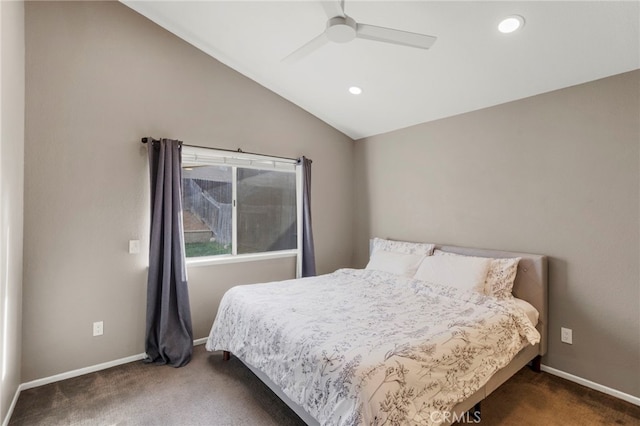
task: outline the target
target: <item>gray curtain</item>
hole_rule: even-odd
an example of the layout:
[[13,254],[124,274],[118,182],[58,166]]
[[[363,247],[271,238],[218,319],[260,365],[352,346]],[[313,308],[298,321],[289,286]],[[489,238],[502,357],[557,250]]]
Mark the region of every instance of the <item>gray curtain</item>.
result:
[[311,212],[311,165],[312,161],[303,156],[298,161],[302,168],[302,193],[303,197],[302,201],[303,209],[302,238],[302,277],[316,276],[315,256],[312,227]]
[[193,346],[192,327],[185,264],[182,215],[181,178],[181,143],[175,140],[163,139],[157,142],[148,137],[148,147],[151,188],[151,225],[147,295],[147,316],[145,350],[148,358],[144,361],[180,367],[187,364],[191,358]]

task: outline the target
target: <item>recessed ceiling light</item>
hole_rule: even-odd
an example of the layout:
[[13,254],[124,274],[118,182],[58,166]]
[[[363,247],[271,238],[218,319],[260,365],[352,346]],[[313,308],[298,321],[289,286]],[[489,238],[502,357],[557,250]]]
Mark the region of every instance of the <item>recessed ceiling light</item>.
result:
[[358,95],[362,93],[362,89],[360,87],[354,86],[352,86],[348,89],[350,93],[354,95]]
[[517,30],[523,26],[525,21],[523,17],[519,15],[513,15],[505,18],[500,22],[498,26],[498,30],[503,33],[511,33]]

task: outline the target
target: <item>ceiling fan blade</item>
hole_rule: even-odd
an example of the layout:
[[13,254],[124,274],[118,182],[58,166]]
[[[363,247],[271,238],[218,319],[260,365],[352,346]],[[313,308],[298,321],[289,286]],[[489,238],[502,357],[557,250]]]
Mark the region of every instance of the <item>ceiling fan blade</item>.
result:
[[438,37],[388,28],[387,28],[364,24],[357,24],[357,32],[356,37],[359,38],[390,43],[400,45],[424,49],[428,49],[434,44]]
[[303,58],[321,47],[329,41],[324,32],[319,35],[310,41],[287,56],[282,61],[286,63],[293,63]]
[[328,18],[332,18],[338,16],[345,16],[344,7],[344,2],[342,1],[332,0],[334,1],[320,1],[323,7]]

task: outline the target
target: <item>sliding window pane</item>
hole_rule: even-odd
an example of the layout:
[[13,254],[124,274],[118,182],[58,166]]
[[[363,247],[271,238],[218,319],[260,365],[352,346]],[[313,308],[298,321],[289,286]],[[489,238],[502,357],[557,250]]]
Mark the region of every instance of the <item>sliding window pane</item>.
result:
[[208,166],[183,164],[183,219],[185,238],[185,247],[186,257],[212,256],[232,253],[232,168],[225,166]]
[[295,249],[297,245],[296,180],[295,173],[285,172],[238,168],[237,199],[237,226],[238,254],[267,252],[282,250]]

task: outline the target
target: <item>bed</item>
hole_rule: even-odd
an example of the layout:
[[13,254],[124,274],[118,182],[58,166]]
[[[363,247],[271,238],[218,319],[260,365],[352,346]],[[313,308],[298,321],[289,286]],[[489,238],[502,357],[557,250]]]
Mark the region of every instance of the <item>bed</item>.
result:
[[318,277],[233,287],[223,297],[206,345],[208,351],[222,351],[226,359],[232,352],[309,425],[448,424],[465,416],[478,416],[479,402],[528,363],[539,371],[540,357],[547,352],[547,259],[543,255],[439,245],[430,248],[441,256],[501,260],[518,259],[511,297],[501,300],[476,292],[427,281],[381,269],[344,269]]

